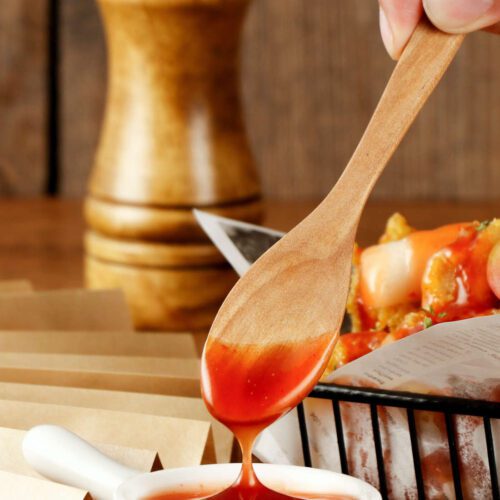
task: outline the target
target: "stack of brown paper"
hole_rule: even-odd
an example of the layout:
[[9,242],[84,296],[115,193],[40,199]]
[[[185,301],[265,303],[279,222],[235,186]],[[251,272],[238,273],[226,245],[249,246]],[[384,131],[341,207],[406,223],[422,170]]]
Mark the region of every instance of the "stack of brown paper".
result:
[[73,290],[37,293],[26,281],[0,282],[0,449],[0,498],[90,499],[87,492],[53,483],[38,476],[22,458],[21,444],[25,431],[35,425],[47,423],[62,425],[78,434],[115,460],[140,471],[151,471],[163,467],[176,467],[230,461],[233,444],[232,434],[209,415],[200,397],[199,380],[200,363],[199,358],[207,334],[175,333],[135,333],[121,292]]
[[[210,423],[201,421],[109,410],[17,401],[0,400],[0,427],[27,430],[33,426],[45,423],[60,425],[65,427],[93,443],[98,442],[110,443],[133,448],[144,448],[157,451],[160,460],[164,467],[177,467],[197,465],[201,463],[214,463],[215,459]],[[185,439],[189,435],[189,442]]]
[[29,281],[25,280],[9,280],[7,281],[0,281],[0,294],[7,293],[17,293],[21,292],[26,293],[33,291],[33,286]]
[[91,500],[91,496],[85,491],[67,486],[48,481],[11,473],[0,470],[0,498],[4,499],[15,500],[33,499],[40,500]]
[[13,331],[7,331],[2,328],[0,323],[0,351],[5,352],[22,352],[45,353],[106,355],[125,356],[187,358],[198,358],[201,354],[202,348],[206,338],[206,334],[174,333],[163,334],[159,333],[138,333],[118,331]]
[[0,400],[12,400],[65,405],[78,407],[97,408],[147,414],[191,419],[211,422],[215,445],[216,458],[218,463],[226,463],[230,461],[233,447],[233,435],[229,430],[209,414],[202,400],[198,398],[171,396],[114,391],[46,386],[10,383],[0,383]]
[[64,290],[34,293],[28,292],[20,292],[0,293],[0,328],[6,330],[64,330],[69,331],[78,329],[108,331],[132,331],[132,322],[122,294],[112,290],[95,290],[91,291],[83,290]]
[[191,359],[140,357],[44,354],[0,352],[0,381],[75,387],[82,387],[162,394],[196,397],[200,396],[200,384],[199,379],[200,365],[198,359]]
[[[27,431],[8,428],[0,427],[0,447],[2,451],[0,454],[0,470],[8,472],[43,479],[40,475],[26,462],[22,453],[22,442]],[[163,467],[156,451],[93,442],[92,444],[103,453],[124,465],[142,472],[149,472],[162,469]]]

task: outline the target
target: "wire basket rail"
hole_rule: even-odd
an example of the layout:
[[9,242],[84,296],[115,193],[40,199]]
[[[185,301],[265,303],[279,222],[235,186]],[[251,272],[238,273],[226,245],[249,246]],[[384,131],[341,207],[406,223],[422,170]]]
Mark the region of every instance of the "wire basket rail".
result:
[[[332,401],[333,413],[337,434],[337,439],[341,469],[342,473],[349,474],[349,468],[340,403],[344,402],[365,404],[369,406],[380,491],[383,498],[388,498],[388,490],[378,412],[380,406],[406,409],[416,485],[419,500],[426,499],[415,417],[415,411],[426,411],[440,413],[444,415],[456,500],[464,499],[461,481],[458,453],[454,430],[454,415],[481,417],[483,421],[492,493],[493,500],[500,500],[498,473],[491,419],[500,419],[500,403],[451,397],[420,394],[336,385],[318,384],[309,395],[310,398],[317,398]],[[297,407],[304,462],[305,466],[312,466],[311,454],[304,408],[302,404]]]

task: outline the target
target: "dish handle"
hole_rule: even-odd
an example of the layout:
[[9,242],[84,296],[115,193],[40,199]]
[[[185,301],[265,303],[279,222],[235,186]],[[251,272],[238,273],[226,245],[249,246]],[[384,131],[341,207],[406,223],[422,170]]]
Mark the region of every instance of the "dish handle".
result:
[[141,473],[116,462],[102,453],[89,443],[64,427],[53,425],[39,425],[28,431],[23,441],[23,454],[26,460],[38,473],[51,480],[82,489],[89,492],[95,500],[112,500],[116,489],[126,480]]

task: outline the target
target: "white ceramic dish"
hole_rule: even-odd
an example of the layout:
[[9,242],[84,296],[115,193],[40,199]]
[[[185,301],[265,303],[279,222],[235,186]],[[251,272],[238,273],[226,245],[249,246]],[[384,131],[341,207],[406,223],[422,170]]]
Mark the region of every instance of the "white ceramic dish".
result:
[[[179,492],[190,491],[195,487],[200,487],[205,491],[214,494],[229,486],[237,478],[241,464],[220,464],[165,470],[145,474],[123,466],[115,462],[101,453],[85,441],[64,428],[50,425],[36,426],[28,432],[23,443],[23,452],[26,459],[39,473],[53,480],[89,491],[95,500],[142,500],[151,495],[173,491]],[[358,500],[380,500],[381,496],[373,487],[364,482],[346,475],[323,470],[292,466],[264,464],[256,464],[255,469],[260,480],[267,486],[278,491],[305,492],[316,495],[341,495]]]

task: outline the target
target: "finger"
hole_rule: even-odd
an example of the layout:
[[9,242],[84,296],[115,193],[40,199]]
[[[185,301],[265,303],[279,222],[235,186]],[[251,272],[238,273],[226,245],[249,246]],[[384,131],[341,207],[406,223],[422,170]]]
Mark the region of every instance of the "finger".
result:
[[415,28],[423,12],[422,0],[379,0],[380,10],[380,26],[383,42],[390,56],[394,59],[398,59]]
[[430,20],[439,28],[444,31],[451,33],[464,33],[486,28],[492,26],[500,21],[500,0],[423,0],[425,10]]

